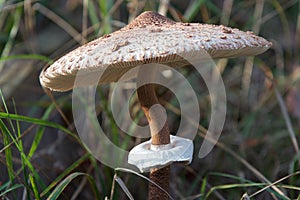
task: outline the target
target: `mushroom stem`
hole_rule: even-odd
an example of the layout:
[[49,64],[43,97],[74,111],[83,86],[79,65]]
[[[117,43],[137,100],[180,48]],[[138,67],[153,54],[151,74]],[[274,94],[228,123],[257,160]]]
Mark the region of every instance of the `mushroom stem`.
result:
[[139,87],[137,90],[138,97],[143,111],[148,121],[150,129],[151,135],[152,144],[155,145],[162,145],[169,144],[170,142],[170,135],[169,130],[167,124],[167,122],[164,123],[163,115],[163,111],[158,108],[160,108],[159,106],[156,110],[154,106],[158,105],[159,103],[158,99],[155,92],[155,85],[153,84],[149,84]]
[[[170,165],[160,169],[152,169],[150,170],[150,174],[149,176],[150,180],[156,183],[162,188],[166,191],[169,192],[169,187],[170,169]],[[150,183],[149,186],[149,200],[167,200],[169,199],[168,195],[156,186]]]
[[[143,111],[148,121],[150,128],[152,143],[154,145],[164,145],[170,143],[170,133],[168,127],[167,122],[163,116],[163,112],[160,108],[156,109],[152,106],[160,105],[155,91],[155,84],[151,83],[151,82],[154,78],[156,70],[152,67],[148,67],[144,70],[139,70],[137,79],[138,83],[142,82],[149,83],[141,86],[137,89],[137,94]],[[150,179],[162,187],[164,190],[169,191],[169,187],[170,165],[161,169],[154,168],[150,170]],[[168,195],[156,186],[150,183],[149,188],[149,200],[158,199],[168,199]]]

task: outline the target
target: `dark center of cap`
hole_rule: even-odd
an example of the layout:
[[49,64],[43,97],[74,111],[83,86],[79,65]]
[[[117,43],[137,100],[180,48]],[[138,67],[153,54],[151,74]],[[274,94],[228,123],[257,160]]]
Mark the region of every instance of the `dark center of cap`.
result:
[[136,18],[129,24],[125,27],[122,29],[125,30],[135,28],[137,27],[142,28],[146,27],[147,26],[155,26],[172,25],[176,23],[176,22],[169,19],[157,13],[150,11],[143,13]]

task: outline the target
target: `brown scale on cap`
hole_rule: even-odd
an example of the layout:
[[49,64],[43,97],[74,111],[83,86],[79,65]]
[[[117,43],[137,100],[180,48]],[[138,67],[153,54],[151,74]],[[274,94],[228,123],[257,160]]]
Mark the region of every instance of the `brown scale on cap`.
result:
[[[156,62],[173,67],[183,66],[189,64],[181,55],[186,55],[190,54],[194,55],[198,52],[204,51],[212,58],[224,58],[242,56],[252,56],[265,52],[272,44],[260,36],[256,36],[251,32],[245,32],[235,29],[229,27],[214,25],[194,23],[187,23],[175,22],[154,12],[144,12],[126,26],[118,31],[103,36],[72,51],[59,59],[50,66],[44,69],[40,76],[40,82],[45,87],[55,91],[66,91],[72,89],[76,75],[79,70],[84,70],[93,73],[93,71],[105,71],[99,82],[99,84],[117,81],[120,77],[130,69],[141,64]],[[93,83],[86,81],[81,81],[79,86],[85,86]]]
[[156,13],[151,11],[148,11],[143,13],[136,18],[129,24],[125,27],[124,26],[123,30],[133,29],[137,27],[142,28],[149,26],[155,26],[172,25],[176,23],[176,22]]

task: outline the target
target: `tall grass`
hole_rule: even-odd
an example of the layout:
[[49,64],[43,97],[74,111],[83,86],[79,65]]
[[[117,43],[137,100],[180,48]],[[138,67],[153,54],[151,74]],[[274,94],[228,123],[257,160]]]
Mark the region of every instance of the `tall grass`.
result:
[[[0,5],[0,106],[0,198],[17,199],[133,199],[145,199],[147,195],[147,185],[149,180],[143,176],[124,169],[112,169],[98,162],[87,150],[77,134],[73,124],[66,124],[58,112],[58,106],[72,123],[69,94],[53,94],[57,103],[53,102],[43,91],[37,80],[41,68],[72,49],[90,40],[118,29],[126,24],[143,10],[156,10],[167,5],[167,15],[171,18],[188,22],[220,23],[245,30],[251,30],[273,42],[273,48],[264,54],[253,58],[243,58],[224,60],[216,60],[226,87],[228,112],[223,133],[214,150],[205,158],[200,160],[195,156],[192,164],[188,166],[177,164],[172,167],[171,196],[175,199],[300,199],[300,161],[299,157],[300,125],[299,104],[300,84],[300,38],[300,4],[299,0],[239,1],[226,0],[222,1],[192,0],[184,1],[169,0],[169,4],[162,5],[159,0],[151,1],[96,0],[70,1],[9,1],[1,0]],[[99,111],[103,124],[110,132],[112,142],[125,149],[129,148],[138,141],[121,132],[115,123],[109,107],[110,87],[104,86],[98,92],[101,103]],[[202,116],[200,124],[196,122],[190,123],[200,129],[194,142],[197,153],[207,130],[210,100],[206,91],[199,95],[199,104]],[[180,112],[175,100],[165,91],[160,98],[174,118],[180,119]],[[132,112],[138,120],[142,118],[138,104],[132,96]],[[205,90],[201,78],[195,77],[191,81],[200,91]],[[190,69],[180,69],[184,74],[190,74]],[[47,168],[41,164],[47,162]],[[50,149],[56,149],[55,154]]]

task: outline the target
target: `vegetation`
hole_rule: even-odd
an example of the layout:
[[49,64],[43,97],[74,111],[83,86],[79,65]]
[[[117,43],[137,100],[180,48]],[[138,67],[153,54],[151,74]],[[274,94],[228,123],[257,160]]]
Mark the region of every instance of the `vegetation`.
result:
[[[148,179],[144,176],[125,169],[111,169],[95,159],[87,150],[77,134],[72,122],[71,93],[53,93],[56,104],[43,90],[38,81],[41,68],[72,49],[93,39],[121,28],[142,11],[147,10],[167,10],[167,16],[177,21],[223,24],[243,30],[250,30],[273,42],[273,47],[265,53],[254,58],[244,58],[215,60],[216,64],[221,72],[226,89],[227,101],[227,113],[225,125],[219,141],[211,153],[203,159],[196,157],[209,124],[210,104],[209,95],[200,76],[194,76],[190,81],[200,92],[198,97],[201,114],[199,131],[194,141],[195,147],[195,156],[191,165],[176,164],[172,166],[171,195],[174,199],[300,199],[300,154],[299,150],[300,130],[300,0],[260,0],[240,1],[173,0],[167,1],[147,0],[89,0],[78,1],[72,0],[61,1],[53,0],[30,0],[24,1],[0,0],[0,97],[0,199],[7,199],[111,199],[124,199],[128,198],[143,199],[147,197]],[[113,119],[108,105],[110,101],[110,86],[102,86],[99,91],[101,102],[99,113],[99,121],[109,133],[112,141],[125,149],[131,149],[136,141],[118,128]],[[169,114],[180,122],[180,111],[174,96],[162,90],[160,98],[168,109]],[[133,96],[132,101],[132,114],[139,120],[143,120],[139,106]],[[190,69],[181,69],[181,73],[188,74]],[[68,120],[64,120],[58,108],[63,112]],[[175,123],[171,130],[175,133],[177,127]]]

